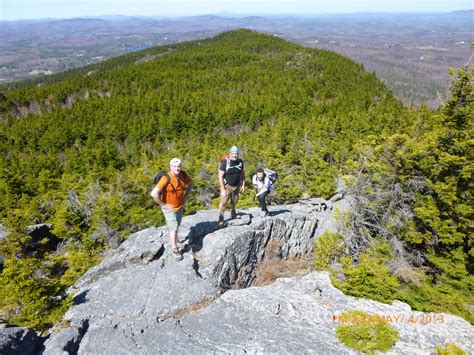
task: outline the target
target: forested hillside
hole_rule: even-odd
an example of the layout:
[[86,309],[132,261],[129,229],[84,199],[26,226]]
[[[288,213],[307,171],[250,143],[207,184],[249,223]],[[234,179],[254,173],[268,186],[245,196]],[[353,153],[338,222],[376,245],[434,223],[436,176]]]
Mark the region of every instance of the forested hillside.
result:
[[[388,222],[377,230],[372,220],[387,211],[387,206],[369,202],[363,231],[357,230],[361,224],[348,218],[348,230],[341,253],[329,261],[338,263],[345,254],[354,256],[344,260],[348,273],[358,266],[367,248],[377,241],[387,250],[381,264],[379,255],[372,258],[382,266],[397,258],[398,252],[420,257],[404,259],[407,269],[429,275],[429,280],[414,277],[418,286],[455,280],[462,285],[461,306],[450,311],[466,315],[472,292],[472,270],[467,269],[472,253],[467,231],[471,211],[469,181],[472,171],[472,160],[468,156],[472,125],[471,73],[465,72],[454,87],[460,90],[443,112],[433,113],[427,109],[407,110],[377,78],[352,61],[329,51],[304,48],[277,38],[245,30],[224,33],[214,38],[149,49],[92,66],[52,76],[41,87],[26,83],[0,94],[1,136],[0,214],[4,225],[12,232],[0,246],[0,251],[6,258],[2,272],[0,299],[3,314],[8,321],[43,329],[54,323],[70,301],[64,297],[65,289],[98,260],[102,249],[117,245],[133,231],[163,223],[161,212],[154,206],[148,193],[154,173],[167,167],[170,157],[180,157],[196,186],[185,213],[214,206],[219,194],[217,180],[217,160],[234,144],[238,145],[247,164],[247,180],[260,165],[277,170],[280,176],[274,201],[289,202],[303,196],[329,196],[335,189],[335,177],[345,175],[355,188],[363,180],[362,192],[378,197],[377,191],[393,191],[393,186],[408,189],[402,182],[421,181],[421,185],[408,191],[411,197],[403,201],[407,212],[392,225]],[[60,247],[53,252],[24,234],[26,225],[48,222],[61,240]],[[394,273],[397,269],[391,268],[387,275],[396,279],[389,298],[411,287],[410,280]],[[241,207],[253,205],[250,191],[239,202]],[[455,274],[444,263],[457,261]],[[384,229],[391,231],[387,236],[379,231]]]

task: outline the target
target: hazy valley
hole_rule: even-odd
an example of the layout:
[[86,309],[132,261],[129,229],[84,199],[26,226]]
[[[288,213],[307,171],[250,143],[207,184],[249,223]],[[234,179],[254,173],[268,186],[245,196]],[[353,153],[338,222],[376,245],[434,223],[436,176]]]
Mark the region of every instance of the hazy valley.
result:
[[274,35],[308,47],[329,49],[349,57],[361,64],[369,71],[374,71],[405,104],[425,102],[432,107],[437,107],[448,92],[449,77],[447,67],[462,67],[468,62],[472,52],[471,44],[473,11],[460,11],[448,14],[418,14],[382,15],[368,14],[346,15],[324,15],[309,17],[266,17],[260,16],[242,17],[204,16],[172,18],[120,17],[84,19],[0,22],[0,83],[9,83],[24,79],[35,78],[99,62],[112,57],[154,46],[213,36],[223,31],[240,28],[247,28]]

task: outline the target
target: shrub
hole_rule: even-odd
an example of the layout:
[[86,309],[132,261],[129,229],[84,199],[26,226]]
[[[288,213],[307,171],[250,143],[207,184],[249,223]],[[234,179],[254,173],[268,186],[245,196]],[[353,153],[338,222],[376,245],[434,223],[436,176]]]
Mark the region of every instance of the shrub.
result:
[[[374,354],[376,350],[384,352],[388,351],[393,345],[399,337],[398,331],[384,323],[373,324],[361,322],[360,323],[352,322],[355,324],[343,325],[336,327],[336,336],[343,344],[353,349],[359,350],[365,353]],[[363,312],[354,310],[352,310],[346,313],[343,313],[339,316],[351,319],[366,319],[370,317]]]
[[442,346],[438,345],[436,347],[437,353],[440,355],[462,355],[466,354],[467,355],[467,353],[459,347],[451,343],[446,343],[446,347],[443,348]]
[[325,231],[319,238],[315,240],[313,250],[315,261],[314,265],[316,269],[320,270],[325,269],[333,262],[335,261],[343,254],[345,247],[343,236],[341,234],[328,231]]
[[343,266],[342,270],[346,280],[340,284],[340,288],[345,293],[357,297],[366,297],[383,302],[390,302],[395,298],[396,290],[399,285],[397,278],[390,273],[388,267],[381,263],[379,258],[370,257],[367,253],[361,255],[357,266],[350,257],[346,257],[342,258]]
[[472,291],[474,278],[472,277],[457,283],[442,283],[438,282],[431,276],[425,276],[419,286],[402,284],[398,291],[397,298],[401,301],[408,303],[414,309],[426,312],[446,312],[461,316],[472,324],[474,324],[474,315],[469,311],[469,306],[473,301]]
[[71,299],[65,296],[65,288],[60,284],[58,280],[51,277],[51,272],[46,265],[30,257],[18,259],[6,259],[4,268],[1,274],[0,281],[0,311],[3,313],[2,320],[14,325],[19,325],[33,328],[39,331],[45,331],[61,318],[71,304]]
[[[386,264],[392,262],[393,256],[389,243],[380,238],[374,238],[363,253],[357,259],[350,256],[341,257],[342,269],[336,276],[336,270],[332,269],[328,270],[332,273],[332,281],[334,285],[346,294],[358,297],[364,297],[383,302],[391,302],[398,294],[398,289],[400,284],[396,276],[391,273],[389,268]],[[329,245],[333,250],[337,247]]]

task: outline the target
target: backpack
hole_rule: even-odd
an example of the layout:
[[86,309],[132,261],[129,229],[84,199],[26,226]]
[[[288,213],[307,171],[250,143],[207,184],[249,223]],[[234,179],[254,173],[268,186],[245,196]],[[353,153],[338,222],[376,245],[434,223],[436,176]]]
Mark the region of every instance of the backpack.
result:
[[225,160],[226,164],[226,167],[225,172],[227,172],[227,171],[230,167],[230,159],[227,153],[226,153],[224,154],[223,154],[219,160],[219,162],[218,166],[220,166]]
[[278,174],[274,171],[266,168],[264,168],[264,172],[265,174],[269,179],[272,185],[273,185],[277,182],[278,178]]
[[[168,173],[164,171],[159,171],[155,176],[153,180],[153,186],[156,186],[162,177],[165,176],[167,179],[167,183],[166,187],[169,183],[171,186],[174,193],[176,191],[176,187],[171,183],[171,179]],[[181,172],[186,179],[186,177],[187,175],[182,169]]]

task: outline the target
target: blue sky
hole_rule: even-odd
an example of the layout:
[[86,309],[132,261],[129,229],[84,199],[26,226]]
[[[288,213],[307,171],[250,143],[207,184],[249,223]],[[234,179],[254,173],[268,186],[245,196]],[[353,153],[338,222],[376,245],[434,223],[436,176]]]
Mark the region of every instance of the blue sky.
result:
[[68,18],[84,16],[119,15],[141,15],[158,16],[181,15],[217,14],[225,12],[246,14],[257,13],[280,14],[313,14],[336,13],[375,12],[405,13],[410,12],[447,12],[474,8],[474,0],[338,0],[274,0],[270,1],[258,0],[202,0],[165,0],[70,0],[0,0],[0,20],[34,19],[41,18]]

